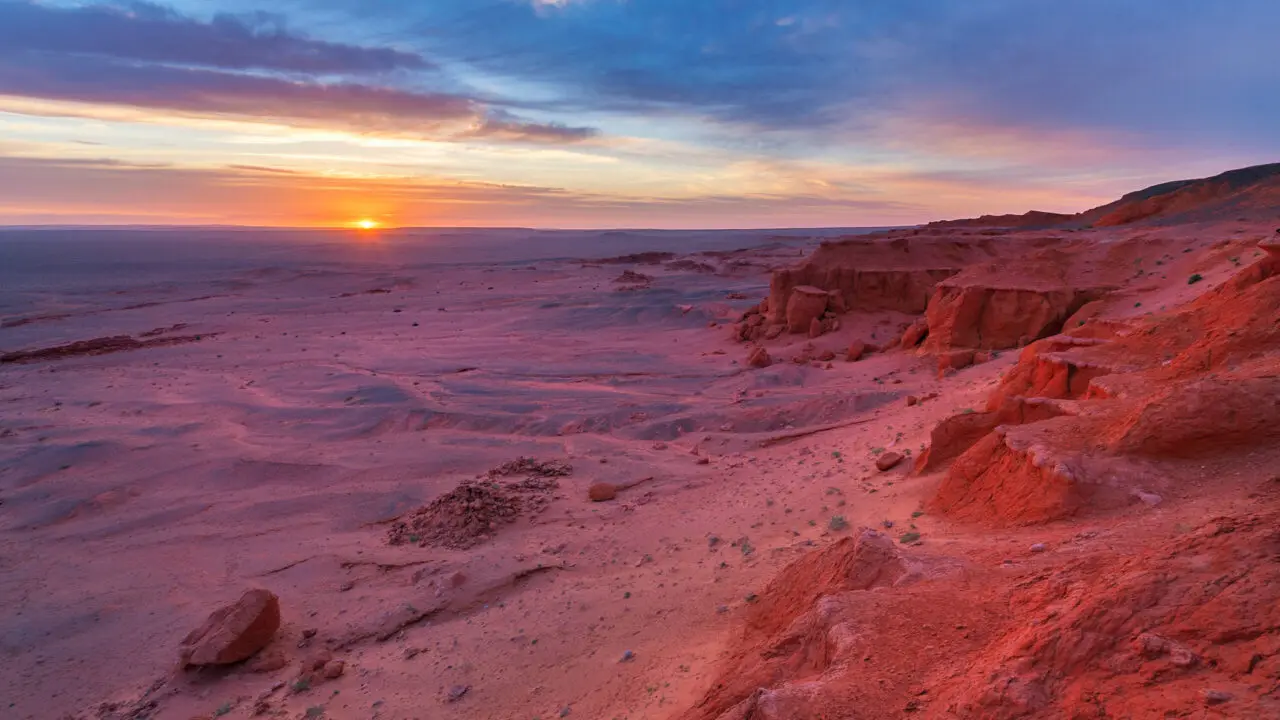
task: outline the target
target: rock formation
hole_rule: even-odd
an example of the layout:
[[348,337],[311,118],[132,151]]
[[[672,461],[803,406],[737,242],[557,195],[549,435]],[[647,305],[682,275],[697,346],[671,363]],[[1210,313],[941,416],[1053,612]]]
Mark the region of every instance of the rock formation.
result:
[[794,287],[784,303],[775,304],[774,299],[770,299],[770,307],[785,307],[785,316],[784,321],[789,331],[794,334],[807,332],[811,334],[815,322],[819,323],[823,314],[826,310],[829,297],[825,290],[809,286]]
[[1015,268],[998,264],[972,267],[954,277],[940,283],[926,310],[929,332],[927,349],[938,352],[954,348],[977,349],[1003,349],[1019,347],[1062,330],[1064,322],[1085,304],[1105,291],[1101,288],[1081,288],[1072,286],[1059,267],[1049,264],[1024,263]]

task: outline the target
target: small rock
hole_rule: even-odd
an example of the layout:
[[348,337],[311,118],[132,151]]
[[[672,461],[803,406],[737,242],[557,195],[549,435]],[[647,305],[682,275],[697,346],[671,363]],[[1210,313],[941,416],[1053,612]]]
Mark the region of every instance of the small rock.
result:
[[1154,507],[1158,505],[1162,502],[1162,498],[1160,495],[1139,490],[1137,490],[1132,494],[1141,502],[1150,507]]
[[612,483],[602,482],[591,484],[588,490],[588,497],[593,502],[603,502],[612,500],[616,498],[618,493],[618,487]]
[[327,679],[334,679],[342,676],[345,670],[345,662],[342,660],[332,660],[324,664],[322,671],[323,676]]
[[329,650],[321,648],[307,655],[303,662],[303,671],[314,670],[320,670],[326,666],[333,658],[332,654]]
[[730,611],[728,605],[721,605],[716,608],[716,612],[719,614],[724,614]]
[[626,650],[623,654],[621,658],[620,662],[629,662],[635,658],[635,654],[630,650]]
[[318,630],[314,628],[307,628],[302,631],[302,636],[308,639],[313,638],[317,634]]
[[1036,543],[1030,546],[1030,551],[1033,553],[1042,553],[1047,550],[1047,546],[1043,543]]
[[468,693],[471,688],[469,685],[454,685],[449,690],[447,694],[447,702],[452,703],[459,701]]
[[253,673],[269,673],[282,669],[288,665],[288,660],[284,653],[278,649],[270,649],[257,654],[246,664],[246,670]]
[[1174,665],[1181,668],[1188,668],[1198,665],[1201,658],[1188,648],[1178,645],[1170,647],[1169,656],[1170,662]]
[[697,465],[706,465],[710,464],[709,458],[704,457],[700,457],[695,461]]
[[568,717],[571,713],[571,708],[568,706],[566,706],[560,710],[559,715],[560,718]]
[[346,581],[339,586],[339,592],[347,592],[353,589],[355,585],[353,581]]
[[1205,704],[1209,706],[1213,706],[1227,703],[1233,699],[1232,694],[1217,690],[1209,689],[1202,691],[1202,696]]
[[884,520],[882,524],[884,528],[889,529],[893,528],[895,523],[891,520]]
[[907,406],[914,406],[918,405],[920,401],[918,397],[913,395],[906,398],[906,402]]
[[754,368],[764,368],[769,367],[772,363],[772,358],[764,347],[756,347],[749,353],[747,361],[748,366]]
[[878,457],[875,464],[878,470],[883,472],[891,469],[898,465],[903,460],[903,456],[895,452],[885,452]]

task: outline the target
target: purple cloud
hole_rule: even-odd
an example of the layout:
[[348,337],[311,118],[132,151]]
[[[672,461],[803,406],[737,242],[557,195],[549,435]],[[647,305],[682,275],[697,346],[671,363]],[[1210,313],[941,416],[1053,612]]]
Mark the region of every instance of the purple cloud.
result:
[[247,19],[225,14],[214,15],[210,22],[201,22],[152,3],[135,2],[124,5],[92,5],[73,7],[54,7],[22,1],[0,2],[0,56],[31,52],[84,55],[154,63],[167,63],[231,69],[263,69],[283,72],[352,74],[389,71],[399,69],[422,70],[433,66],[418,54],[387,48],[371,48],[310,39],[287,31],[279,18],[262,13]]
[[32,53],[0,64],[0,94],[51,100],[130,106],[206,117],[235,117],[283,124],[442,139],[474,137],[515,142],[575,142],[596,134],[593,129],[527,122],[505,113],[494,111],[472,98],[457,94],[414,92],[347,82],[294,81],[285,78],[163,65],[143,65],[102,58],[87,61],[81,56]]

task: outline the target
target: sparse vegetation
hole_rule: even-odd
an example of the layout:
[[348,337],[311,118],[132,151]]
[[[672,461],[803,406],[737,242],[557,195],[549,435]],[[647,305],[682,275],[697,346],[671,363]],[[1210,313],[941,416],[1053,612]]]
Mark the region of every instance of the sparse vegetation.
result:
[[848,527],[848,523],[843,515],[835,515],[830,520],[827,527],[832,531],[842,531]]
[[905,533],[900,538],[900,542],[903,544],[909,544],[918,541],[921,537],[920,533],[914,531]]
[[1188,285],[1195,284],[1203,280],[1203,276],[1197,273],[1191,275],[1188,279]]

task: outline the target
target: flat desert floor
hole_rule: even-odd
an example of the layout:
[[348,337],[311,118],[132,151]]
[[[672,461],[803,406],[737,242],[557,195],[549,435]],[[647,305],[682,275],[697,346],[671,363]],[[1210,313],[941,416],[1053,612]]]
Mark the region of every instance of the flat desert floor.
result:
[[[848,531],[834,527],[909,521],[919,502],[911,481],[875,474],[869,447],[917,448],[936,416],[966,403],[985,383],[961,379],[946,400],[900,412],[899,397],[940,389],[925,361],[884,355],[827,369],[787,364],[750,372],[727,326],[767,292],[769,268],[797,262],[817,240],[760,233],[548,238],[499,237],[477,250],[469,237],[445,239],[345,233],[319,239],[297,234],[69,232],[6,237],[3,350],[25,350],[118,336],[138,338],[143,347],[4,365],[0,374],[0,605],[0,639],[9,669],[1,686],[7,718],[50,718],[159,695],[159,718],[249,717],[264,693],[274,709],[344,718],[661,718],[687,707],[708,682],[723,641],[744,606],[781,564]],[[520,456],[572,465],[531,512],[504,519],[464,550],[425,542],[388,544],[392,520]],[[255,586],[280,596],[290,665],[272,673],[175,673],[178,642],[213,609]],[[302,692],[277,685],[297,675],[300,658],[323,646],[347,661],[344,676]],[[887,312],[850,325],[839,337],[891,337],[905,316]],[[593,483],[633,484],[611,502],[591,503],[586,490]],[[603,262],[590,259],[648,250],[680,254]],[[616,281],[627,270],[652,278],[639,284]]]

